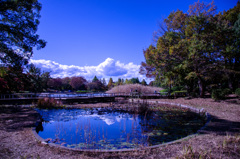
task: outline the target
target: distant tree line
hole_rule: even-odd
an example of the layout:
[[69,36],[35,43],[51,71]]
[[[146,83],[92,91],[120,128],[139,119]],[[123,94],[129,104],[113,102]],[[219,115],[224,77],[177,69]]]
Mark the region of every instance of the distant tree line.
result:
[[173,87],[186,90],[190,93],[203,97],[206,91],[211,92],[215,89],[223,89],[227,88],[234,92],[239,86],[240,80],[240,2],[238,1],[235,7],[226,11],[216,13],[216,7],[213,2],[209,4],[199,1],[189,6],[188,14],[180,10],[171,12],[167,18],[161,23],[159,31],[156,35],[156,45],[151,45],[146,49],[144,51],[145,62],[142,62],[140,72],[148,77],[155,78],[155,82],[149,83],[152,85],[164,87],[171,91]]
[[133,78],[124,80],[119,78],[115,83],[112,78],[110,78],[107,85],[105,78],[99,79],[95,76],[91,81],[86,80],[83,76],[76,77],[78,76],[71,77],[57,78],[53,78],[50,76],[50,72],[44,72],[39,68],[36,67],[32,64],[28,64],[24,70],[14,69],[11,67],[3,67],[5,66],[0,67],[0,93],[4,93],[21,92],[25,91],[32,92],[55,91],[74,91],[85,92],[92,91],[90,92],[99,91],[105,91],[119,85],[140,83],[140,84],[147,85],[146,81],[144,79],[140,82],[138,78]]

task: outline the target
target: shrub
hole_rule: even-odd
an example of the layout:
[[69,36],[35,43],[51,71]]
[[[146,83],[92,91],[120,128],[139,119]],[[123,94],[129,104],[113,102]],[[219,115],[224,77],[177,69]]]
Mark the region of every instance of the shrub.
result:
[[61,106],[62,105],[61,102],[60,102],[53,98],[41,98],[43,99],[39,99],[37,103],[37,107],[44,109],[54,108],[55,106],[55,108]]
[[87,93],[91,91],[86,90],[79,90],[75,92],[78,93]]
[[231,89],[227,88],[225,88],[224,90],[223,88],[223,92],[226,96],[227,95],[232,93]]
[[147,115],[145,114],[148,113],[149,109],[148,107],[150,106],[146,103],[140,103],[139,107],[138,108],[138,113],[143,115]]
[[185,88],[182,86],[175,86],[171,89],[174,93],[176,91],[181,91]]
[[162,90],[159,91],[161,92],[168,92],[170,90],[166,89],[162,89]]
[[171,95],[182,96],[187,96],[187,91],[185,90],[181,91],[175,91],[171,93]]
[[240,88],[237,88],[235,91],[235,93],[236,95],[240,96]]
[[231,90],[228,88],[224,88],[226,89],[216,89],[212,90],[212,94],[211,95],[214,100],[218,100],[225,99],[225,96],[231,93]]

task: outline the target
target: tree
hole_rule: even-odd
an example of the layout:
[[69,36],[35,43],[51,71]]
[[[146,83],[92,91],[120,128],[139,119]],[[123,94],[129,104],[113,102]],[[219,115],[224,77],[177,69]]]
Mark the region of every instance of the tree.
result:
[[9,65],[20,67],[27,64],[29,59],[33,53],[33,47],[37,47],[39,49],[45,47],[46,42],[38,37],[40,36],[36,34],[37,28],[39,24],[41,5],[37,0],[27,0],[29,1],[23,0],[0,0],[0,24],[1,28],[0,33],[0,62]]
[[147,84],[144,78],[141,83],[142,85],[146,86]]
[[96,82],[100,80],[98,79],[95,75],[92,81],[92,82]]
[[140,82],[138,78],[139,77],[135,78],[130,79],[130,80],[132,84],[136,84],[140,83]]
[[7,83],[4,79],[0,77],[0,93],[6,93],[8,90]]
[[119,78],[118,79],[118,80],[115,84],[116,86],[121,85],[123,84],[122,80],[123,82],[123,79]]
[[125,84],[130,84],[130,82],[127,78],[125,81]]
[[64,78],[62,78],[62,89],[65,90],[72,90],[72,86],[70,85],[71,79],[72,78],[66,77]]
[[43,87],[42,82],[41,73],[42,75],[41,69],[36,67],[34,64],[30,64],[28,67],[28,73],[30,81],[31,86],[32,85],[30,89],[31,91],[36,92],[41,92],[43,90],[42,85]]
[[221,50],[221,54],[223,57],[224,61],[223,65],[225,66],[223,70],[223,75],[224,73],[226,77],[225,77],[228,81],[228,85],[231,90],[232,88],[232,91],[235,91],[239,82],[240,74],[240,22],[240,1],[238,1],[237,5],[233,8],[228,10],[228,11],[221,13],[218,14],[218,20],[222,22],[217,24],[219,28],[224,28],[219,31],[218,35],[220,35],[219,40],[220,38],[219,43],[222,44]]
[[70,82],[70,86],[71,85],[73,89],[78,90],[86,90],[87,89],[86,84],[87,86],[87,80],[83,77],[72,77]]
[[97,80],[98,81],[88,83],[87,86],[88,90],[95,91],[102,91],[106,90],[106,88],[101,81]]
[[107,86],[105,78],[103,78],[101,82],[102,82],[102,84],[106,87]]
[[[231,16],[224,16],[227,17],[231,17],[230,20],[226,19],[222,14],[216,14],[216,8],[213,3],[207,4],[198,1],[192,5],[190,5],[188,13],[184,13],[179,10],[171,12],[168,18],[164,19],[164,23],[162,28],[161,34],[158,38],[156,46],[151,45],[144,51],[144,55],[146,62],[142,62],[140,70],[140,73],[144,74],[148,77],[155,77],[155,81],[159,81],[162,86],[167,85],[171,91],[172,86],[182,85],[186,85],[191,92],[196,85],[199,89],[199,94],[202,98],[208,85],[210,87],[214,84],[218,85],[223,82],[218,79],[232,79],[226,73],[236,75],[237,68],[235,67],[239,62],[239,53],[235,48],[239,48],[239,44],[231,45],[239,39],[239,35],[231,29],[236,22],[238,18],[233,18],[236,12],[237,11],[231,10]],[[238,8],[239,2],[236,8]]]
[[4,68],[5,69],[5,73],[2,77],[7,84],[7,92],[10,93],[14,91],[17,92],[25,90],[28,90],[30,81],[27,75],[23,73],[23,68],[19,68],[17,69],[14,67],[9,66]]
[[42,84],[42,88],[46,91],[48,88],[48,84],[47,86],[49,79],[50,81],[50,72],[43,72],[41,75]]
[[61,90],[62,85],[62,81],[61,78],[53,78],[49,80],[48,83],[48,87],[52,89],[59,90]]
[[114,86],[113,80],[114,79],[110,78],[108,83],[107,88],[110,89]]
[[106,85],[105,87],[106,82],[105,79],[101,80],[100,78],[100,80],[95,76],[92,81],[93,82],[88,83],[87,85],[87,89],[93,91],[102,91],[106,90]]

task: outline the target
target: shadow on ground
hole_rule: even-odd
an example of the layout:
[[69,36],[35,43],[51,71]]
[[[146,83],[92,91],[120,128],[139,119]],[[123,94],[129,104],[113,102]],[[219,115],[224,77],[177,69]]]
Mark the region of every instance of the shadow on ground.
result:
[[208,134],[215,133],[217,135],[221,135],[225,136],[226,135],[235,134],[240,132],[240,122],[235,122],[227,120],[221,119],[215,116],[211,116],[210,124],[209,122],[206,127],[202,130],[201,129],[200,134]]
[[21,130],[25,128],[28,128],[36,126],[36,122],[39,117],[39,114],[31,108],[24,108],[15,106],[13,107],[0,107],[0,130],[11,131],[17,131]]

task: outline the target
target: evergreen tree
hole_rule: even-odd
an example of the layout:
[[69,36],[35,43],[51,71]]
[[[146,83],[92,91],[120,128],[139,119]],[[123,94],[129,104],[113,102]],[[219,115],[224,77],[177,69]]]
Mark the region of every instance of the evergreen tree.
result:
[[96,82],[100,80],[98,79],[95,75],[92,81],[92,82]]
[[141,83],[142,85],[146,86],[147,84],[144,78]]
[[102,84],[106,87],[107,86],[105,78],[102,79]]

